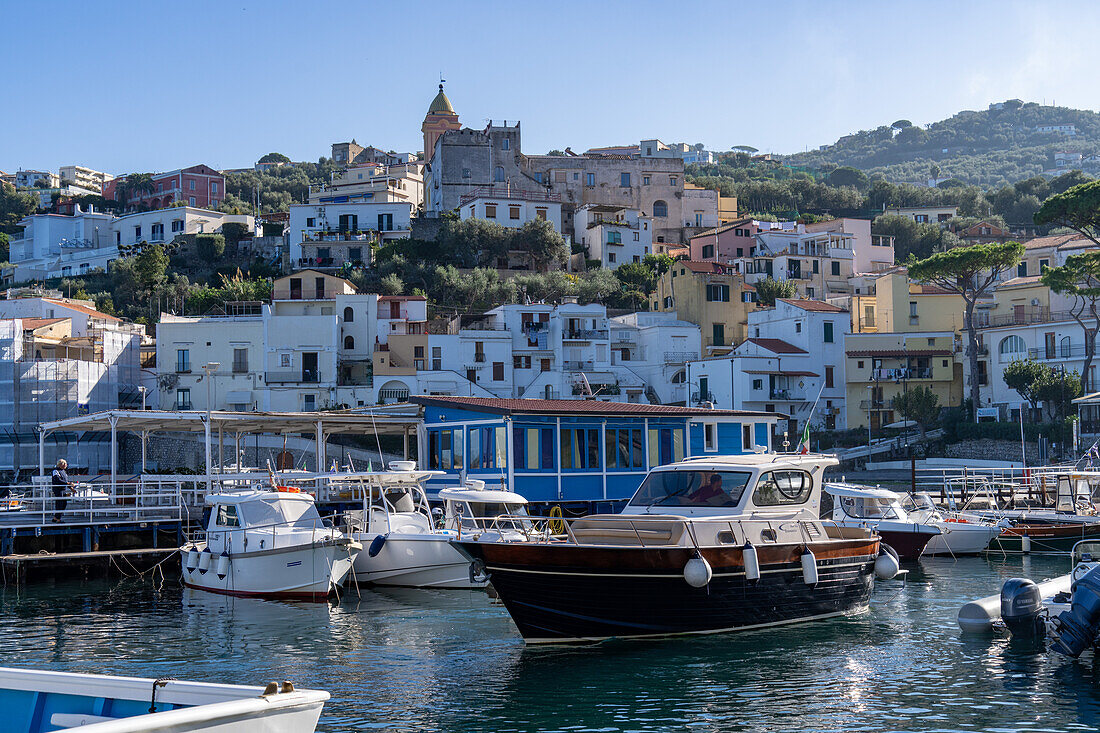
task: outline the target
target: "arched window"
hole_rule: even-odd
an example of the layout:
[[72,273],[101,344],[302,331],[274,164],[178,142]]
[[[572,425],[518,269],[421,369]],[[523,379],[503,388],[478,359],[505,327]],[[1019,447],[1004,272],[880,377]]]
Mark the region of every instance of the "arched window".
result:
[[504,168],[500,166],[496,166],[494,173],[494,181],[498,182],[502,182],[505,180],[504,173]]
[[344,348],[347,350],[353,350],[355,347],[354,340],[353,336],[349,335],[344,338]]
[[658,200],[654,202],[653,209],[653,213],[654,217],[668,217],[668,207],[666,202],[662,200]]
[[353,310],[350,306],[344,308],[343,314],[343,318],[344,322],[354,322],[354,314]]
[[671,379],[671,383],[676,384],[683,384],[686,380],[686,373],[683,369],[674,374]]
[[1026,353],[1026,344],[1020,336],[1012,335],[1005,338],[1000,342],[999,347],[1000,360],[1003,362],[1010,361],[1019,358]]
[[1061,358],[1069,358],[1071,355],[1071,340],[1070,336],[1065,336],[1060,339],[1059,348],[1059,354]]

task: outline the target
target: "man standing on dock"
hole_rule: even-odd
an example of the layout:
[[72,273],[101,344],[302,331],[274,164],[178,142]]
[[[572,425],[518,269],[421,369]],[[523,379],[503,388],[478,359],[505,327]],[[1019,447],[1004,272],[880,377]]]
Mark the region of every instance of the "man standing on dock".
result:
[[61,520],[61,512],[67,507],[67,499],[61,498],[67,495],[68,491],[74,487],[75,483],[70,480],[67,474],[67,461],[63,459],[59,459],[51,475],[52,493],[55,498],[55,514],[52,521],[58,524]]

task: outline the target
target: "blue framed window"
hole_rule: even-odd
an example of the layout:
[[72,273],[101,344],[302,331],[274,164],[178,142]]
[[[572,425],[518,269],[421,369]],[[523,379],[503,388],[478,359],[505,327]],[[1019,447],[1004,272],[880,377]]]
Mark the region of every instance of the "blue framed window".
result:
[[645,456],[645,447],[643,441],[643,430],[639,428],[606,428],[605,433],[605,464],[607,469],[630,470],[644,468]]
[[514,464],[517,469],[538,470],[551,470],[555,468],[554,451],[554,428],[541,428],[514,426],[513,435]]
[[502,427],[474,427],[469,429],[469,469],[486,469],[507,468],[506,428]]
[[684,458],[684,428],[659,428],[651,427],[648,432],[649,450],[649,463],[650,467],[678,462]]
[[562,428],[560,432],[561,450],[561,469],[566,470],[599,470],[600,463],[599,430],[595,428]]
[[462,470],[464,463],[462,429],[456,429],[432,430],[428,431],[428,467],[432,470]]

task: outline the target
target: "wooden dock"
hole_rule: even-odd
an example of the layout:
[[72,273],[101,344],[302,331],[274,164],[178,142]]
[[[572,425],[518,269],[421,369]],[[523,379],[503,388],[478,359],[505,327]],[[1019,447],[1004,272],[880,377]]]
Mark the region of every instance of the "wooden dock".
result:
[[174,574],[179,568],[179,555],[176,547],[57,553],[15,554],[0,556],[0,568],[5,583],[19,583],[49,577],[79,576],[88,577],[119,577],[134,576],[148,572],[158,565],[165,574]]

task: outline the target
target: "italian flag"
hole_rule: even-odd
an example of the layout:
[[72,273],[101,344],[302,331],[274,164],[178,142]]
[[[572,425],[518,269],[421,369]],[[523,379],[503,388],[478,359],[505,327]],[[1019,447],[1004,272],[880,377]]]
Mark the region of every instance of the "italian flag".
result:
[[810,430],[809,421],[807,420],[806,424],[796,450],[798,454],[804,455],[809,453],[810,441]]

